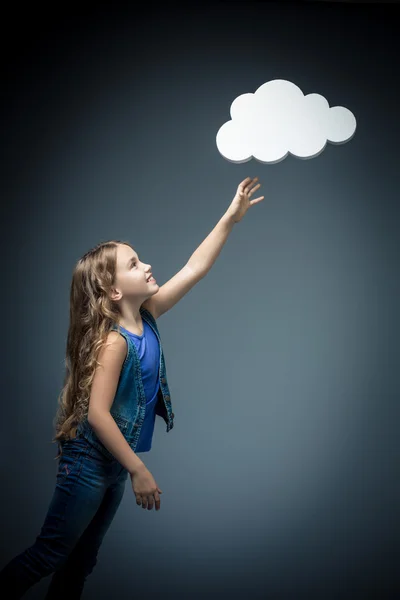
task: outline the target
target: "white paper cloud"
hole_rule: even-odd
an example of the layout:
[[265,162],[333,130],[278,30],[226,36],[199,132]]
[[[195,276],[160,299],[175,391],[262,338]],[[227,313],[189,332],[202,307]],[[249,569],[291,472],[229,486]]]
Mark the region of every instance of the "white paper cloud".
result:
[[231,119],[222,125],[217,134],[216,141],[219,152],[228,160],[235,163],[242,163],[248,161],[253,157],[262,163],[275,163],[281,161],[290,153],[302,159],[314,158],[323,151],[328,141],[334,144],[343,144],[353,137],[356,127],[356,119],[351,111],[341,106],[329,107],[328,101],[321,95],[314,93],[304,95],[298,86],[287,80],[275,79],[265,83],[258,88],[255,93],[246,93],[239,96],[232,102],[230,110]]

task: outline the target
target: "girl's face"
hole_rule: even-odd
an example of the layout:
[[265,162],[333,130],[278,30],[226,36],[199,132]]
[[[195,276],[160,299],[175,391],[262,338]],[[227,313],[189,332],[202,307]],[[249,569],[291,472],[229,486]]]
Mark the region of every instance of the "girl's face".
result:
[[158,291],[159,287],[155,281],[148,281],[149,277],[152,273],[151,266],[140,261],[138,254],[130,247],[126,245],[119,245],[117,249],[117,264],[115,288],[119,292],[124,296],[131,298],[142,299],[144,300],[152,296]]

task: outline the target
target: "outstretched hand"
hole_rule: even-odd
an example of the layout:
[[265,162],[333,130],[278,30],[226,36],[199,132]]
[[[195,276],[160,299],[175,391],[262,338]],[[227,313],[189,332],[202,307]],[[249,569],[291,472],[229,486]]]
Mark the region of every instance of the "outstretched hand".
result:
[[249,199],[253,194],[261,185],[260,183],[254,185],[258,178],[258,177],[252,178],[248,177],[240,183],[235,196],[227,211],[235,223],[239,222],[243,217],[251,206],[263,200],[265,196],[261,196],[252,200]]

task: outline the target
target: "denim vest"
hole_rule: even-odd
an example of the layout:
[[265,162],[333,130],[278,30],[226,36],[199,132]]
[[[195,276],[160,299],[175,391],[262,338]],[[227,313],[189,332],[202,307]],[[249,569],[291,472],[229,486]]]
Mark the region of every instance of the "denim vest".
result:
[[[142,382],[140,361],[135,344],[122,329],[118,332],[125,337],[128,348],[127,354],[121,370],[117,389],[110,412],[122,434],[133,451],[135,451],[140,435],[146,411],[146,398]],[[156,402],[155,412],[165,420],[167,433],[173,428],[174,420],[167,378],[165,362],[161,340],[156,321],[149,311],[141,307],[140,312],[141,316],[152,328],[160,343],[160,358],[159,371],[160,385]],[[89,423],[86,417],[78,426],[76,435],[85,438],[108,458],[115,460],[115,458],[102,443]],[[112,329],[118,331],[118,325],[114,324]]]

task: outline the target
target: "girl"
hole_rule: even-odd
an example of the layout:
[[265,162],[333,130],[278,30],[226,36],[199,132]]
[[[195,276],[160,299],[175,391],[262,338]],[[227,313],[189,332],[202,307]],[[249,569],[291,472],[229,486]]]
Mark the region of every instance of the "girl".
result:
[[260,185],[254,185],[256,179],[246,178],[239,186],[232,203],[215,228],[196,251],[182,270],[160,288],[152,275],[151,267],[141,261],[129,242],[115,241],[103,242],[85,254],[74,268],[70,292],[70,318],[66,354],[66,373],[55,419],[55,435],[52,441],[58,443],[56,486],[41,531],[33,545],[11,560],[0,573],[0,594],[3,599],[21,598],[27,590],[42,578],[54,572],[45,600],[80,599],[86,579],[96,565],[99,548],[121,502],[129,472],[137,504],[143,508],[159,510],[161,489],[136,453],[150,451],[156,413],[164,419],[167,433],[173,428],[174,421],[162,345],[156,319],[179,301],[212,266],[235,223],[239,222],[250,206],[262,200],[263,196],[251,201],[250,197]]

